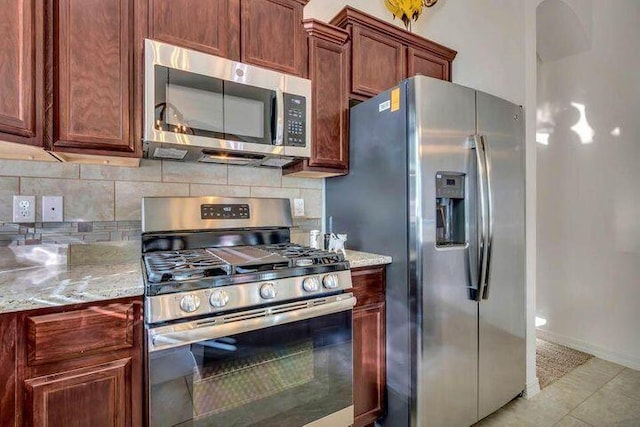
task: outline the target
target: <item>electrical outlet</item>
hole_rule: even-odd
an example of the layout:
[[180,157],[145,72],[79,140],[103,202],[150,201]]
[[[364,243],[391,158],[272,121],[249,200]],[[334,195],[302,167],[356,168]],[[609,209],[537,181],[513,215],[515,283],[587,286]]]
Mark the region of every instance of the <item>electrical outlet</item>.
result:
[[42,222],[63,222],[63,196],[42,196]]
[[304,203],[304,199],[300,198],[294,198],[294,216],[297,217],[303,217],[305,214]]
[[13,222],[18,223],[31,223],[35,222],[35,208],[36,210],[35,196],[13,195]]

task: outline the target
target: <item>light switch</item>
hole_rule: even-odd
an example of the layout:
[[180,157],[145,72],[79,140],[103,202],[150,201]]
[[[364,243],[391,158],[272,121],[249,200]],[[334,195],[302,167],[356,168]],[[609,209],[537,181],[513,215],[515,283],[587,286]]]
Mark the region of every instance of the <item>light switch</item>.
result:
[[63,196],[42,196],[42,222],[63,222]]

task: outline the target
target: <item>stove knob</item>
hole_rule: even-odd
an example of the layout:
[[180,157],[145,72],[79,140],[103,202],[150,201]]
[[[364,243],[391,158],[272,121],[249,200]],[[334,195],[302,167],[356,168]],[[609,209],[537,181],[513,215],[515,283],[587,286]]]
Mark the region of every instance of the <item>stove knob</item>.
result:
[[264,299],[272,299],[276,297],[277,293],[276,289],[273,283],[269,282],[267,282],[260,287],[260,296]]
[[190,294],[183,296],[180,302],[180,308],[187,313],[191,313],[196,311],[199,307],[201,302],[199,297],[195,295]]
[[209,300],[212,307],[220,308],[226,306],[229,301],[229,294],[224,290],[214,290],[211,295]]
[[320,288],[320,282],[318,278],[316,277],[309,277],[304,279],[303,284],[303,289],[307,292],[315,292],[319,290]]
[[330,289],[335,289],[339,287],[339,284],[337,275],[333,274],[328,274],[323,277],[323,284],[325,288]]

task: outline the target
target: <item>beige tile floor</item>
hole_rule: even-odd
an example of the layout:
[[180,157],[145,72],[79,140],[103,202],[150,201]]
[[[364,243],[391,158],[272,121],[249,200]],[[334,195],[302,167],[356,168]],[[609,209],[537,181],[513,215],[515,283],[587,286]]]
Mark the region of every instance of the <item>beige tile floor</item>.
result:
[[531,399],[517,398],[498,411],[475,425],[479,427],[524,427],[533,426],[537,427],[554,426],[565,427],[610,426],[640,427],[640,372],[597,358],[593,358],[545,388]]

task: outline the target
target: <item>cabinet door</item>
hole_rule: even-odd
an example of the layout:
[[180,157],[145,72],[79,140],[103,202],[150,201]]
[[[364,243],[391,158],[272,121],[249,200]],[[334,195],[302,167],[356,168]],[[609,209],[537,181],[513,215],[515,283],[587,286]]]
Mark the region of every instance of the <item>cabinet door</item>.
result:
[[11,427],[16,425],[16,398],[17,394],[16,381],[17,377],[16,366],[16,318],[14,314],[5,314],[0,316],[0,426],[7,427]]
[[451,81],[449,62],[432,54],[429,52],[409,47],[407,55],[408,59],[408,78],[418,74],[444,80]]
[[[36,93],[35,89],[36,77],[35,61],[36,55],[36,31],[35,24],[36,0],[7,0],[2,2],[0,9],[0,134],[4,133],[15,137],[4,138],[14,142],[21,142],[35,144],[36,130],[35,118],[36,108]],[[41,12],[41,6],[37,9]]]
[[129,358],[97,366],[32,379],[25,382],[26,399],[25,415],[30,426],[65,427],[69,426],[116,427],[130,425],[130,385],[131,379]]
[[55,128],[53,142],[54,149],[96,150],[106,152],[120,152],[133,153],[135,149],[132,126],[134,35],[134,0],[53,0],[55,18],[51,35],[55,46],[53,62],[53,81],[54,85],[53,104]]
[[241,38],[241,62],[252,64],[295,75],[305,75],[306,45],[304,30],[302,23],[303,5],[307,1],[295,0],[241,0],[240,20]]
[[348,89],[346,80],[347,56],[344,46],[323,40],[311,39],[309,45],[309,77],[312,81],[313,90],[312,97],[313,106],[312,111],[312,155],[308,165],[315,166],[342,169],[348,169],[348,124],[347,120],[348,106]]
[[351,91],[354,98],[365,99],[373,96],[392,87],[405,78],[405,46],[399,41],[376,32],[363,28],[353,27],[352,34],[352,72]]
[[370,424],[383,414],[384,402],[384,394],[386,383],[385,314],[385,303],[378,303],[355,309],[353,313],[354,369],[354,388],[355,426],[362,426]]
[[151,38],[183,47],[197,50],[223,57],[227,57],[228,49],[228,0],[150,0],[150,22],[149,26]]

